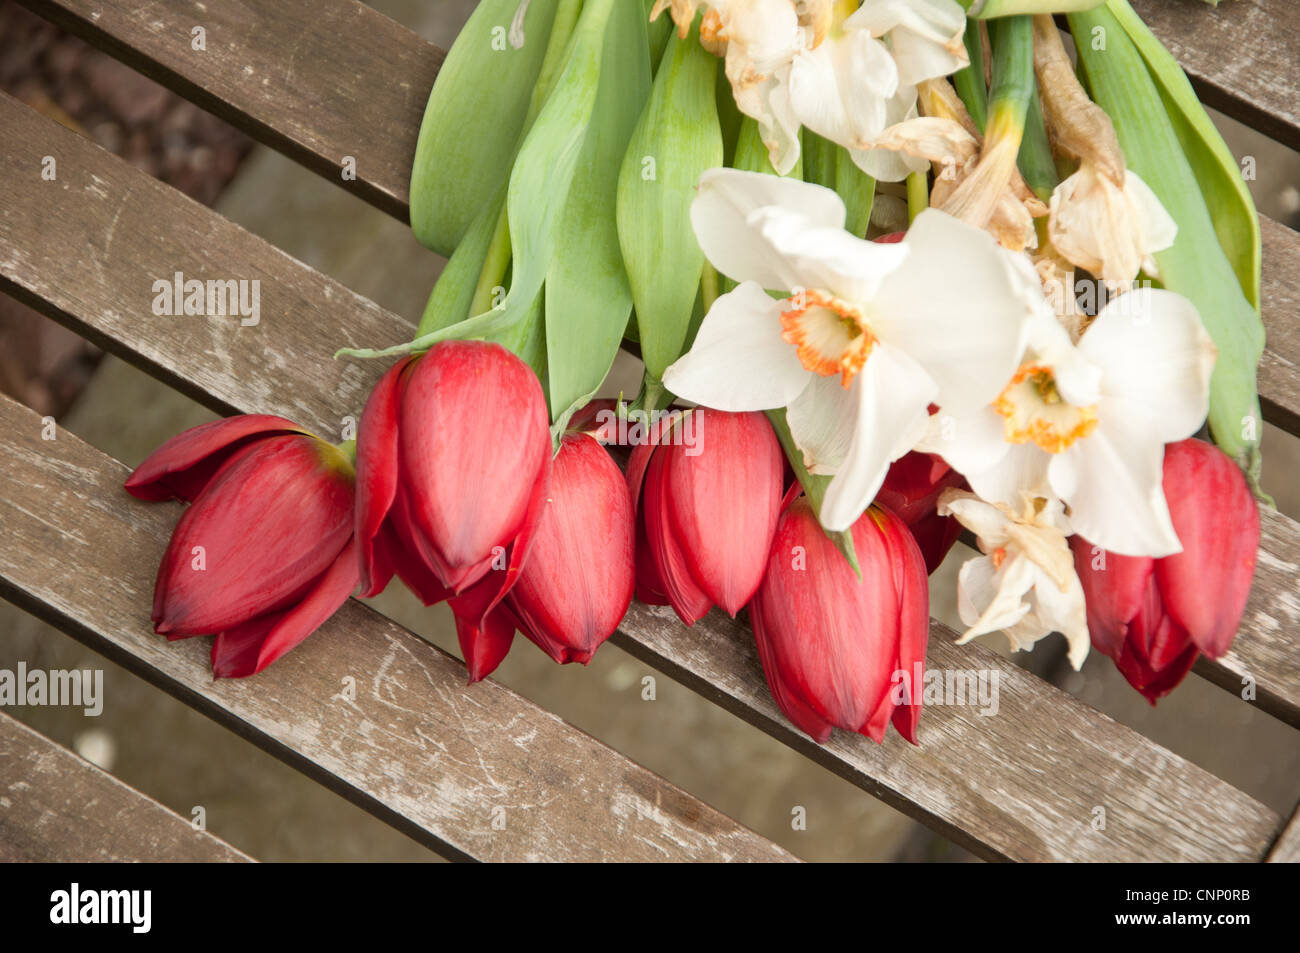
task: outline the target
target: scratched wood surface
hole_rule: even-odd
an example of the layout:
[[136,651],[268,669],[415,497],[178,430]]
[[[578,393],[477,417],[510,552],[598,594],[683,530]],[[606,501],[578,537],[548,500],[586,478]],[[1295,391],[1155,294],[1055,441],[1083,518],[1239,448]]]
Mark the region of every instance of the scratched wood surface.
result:
[[[381,363],[331,360],[332,350],[344,343],[391,344],[411,337],[409,324],[44,117],[0,94],[0,127],[15,130],[0,169],[15,199],[0,217],[0,287],[219,411],[278,412],[337,440],[344,416],[358,415],[370,385],[384,369]],[[1248,662],[1258,688],[1257,705],[1300,725],[1300,678],[1289,630],[1295,621],[1286,614],[1287,602],[1271,603],[1297,584],[1283,567],[1300,562],[1300,532],[1293,522],[1280,517],[1256,581],[1257,611],[1249,612],[1233,653]],[[259,278],[263,315],[257,327],[243,327],[238,318],[208,319],[154,315],[152,283],[179,270],[188,277]],[[1240,692],[1239,662],[1205,663],[1220,685]],[[59,155],[60,180],[47,183],[32,173],[46,153]]]
[[248,862],[251,858],[207,832],[194,829],[187,820],[8,715],[0,711],[0,862]]
[[[23,0],[28,8],[91,42],[167,87],[403,221],[407,220],[409,171],[417,132],[431,86],[445,53],[363,3],[332,0],[148,0],[132,2]],[[356,179],[340,176],[345,155],[357,158]],[[194,50],[191,30],[202,25],[206,50]]]
[[178,504],[141,505],[121,489],[128,469],[63,430],[45,441],[40,416],[6,398],[0,398],[0,428],[6,465],[0,473],[0,523],[5,527],[5,545],[0,553],[0,594],[67,632],[418,839],[452,858],[488,860],[791,860],[787,852],[494,681],[467,687],[462,663],[353,600],[308,641],[259,676],[243,680],[213,680],[206,637],[170,643],[152,632],[148,617],[155,570],[180,509]]
[[1267,863],[1300,863],[1300,808],[1298,808],[1280,835],[1267,856]]
[[[856,736],[840,736],[821,749],[793,731],[771,703],[746,628],[716,615],[688,632],[661,610],[636,606],[617,637],[624,647],[853,781],[985,856],[1019,859],[1186,858],[1259,859],[1280,823],[1276,815],[1237,790],[985,650],[952,647],[953,632],[936,625],[930,662],[937,667],[997,671],[1001,687],[1000,715],[988,718],[955,706],[927,712],[919,750],[893,739],[882,748]],[[125,164],[18,105],[0,100],[0,125],[21,130],[11,168],[0,165],[19,191],[16,213],[0,218],[0,276],[30,302],[78,328],[92,330],[119,353],[188,380],[211,389],[207,402],[328,422],[355,411],[362,395],[323,388],[317,375],[338,373],[311,360],[295,360],[299,337],[316,354],[341,323],[363,337],[373,309],[362,309],[301,266]],[[228,277],[263,274],[264,320],[256,327],[241,327],[237,319],[157,317],[144,306],[152,275],[193,268]],[[381,650],[334,659],[338,642],[314,638],[305,651],[276,664],[265,677],[337,683],[338,676]],[[310,325],[265,309],[281,273],[298,295],[318,285]],[[61,154],[62,187],[46,188],[20,173],[31,156],[52,148]],[[127,503],[123,519],[153,520],[135,536],[150,554],[160,550],[170,516]],[[36,609],[59,598],[67,582],[34,580],[11,584],[17,599],[27,592]],[[277,371],[252,389],[236,369],[263,366],[272,347],[279,353]],[[130,642],[157,668],[174,648],[149,641],[147,631]],[[141,582],[130,608],[138,621],[146,617],[149,557],[140,556]],[[171,239],[176,223],[187,233],[218,235],[203,252]],[[220,686],[222,704],[253,701],[236,686]],[[75,238],[64,245],[50,221],[74,222]],[[1107,829],[1093,832],[1091,821],[1098,806],[1107,811]],[[361,624],[352,606],[331,629]],[[418,752],[395,747],[390,763],[403,764]],[[98,489],[78,498],[103,506]],[[0,496],[21,494],[21,481]],[[26,250],[41,247],[39,260]]]
[[1214,7],[1204,3],[1189,3],[1184,0],[1129,0],[1132,7],[1179,60],[1202,101],[1296,149],[1300,149],[1300,75],[1296,72],[1300,57],[1300,5],[1293,0],[1231,0]]

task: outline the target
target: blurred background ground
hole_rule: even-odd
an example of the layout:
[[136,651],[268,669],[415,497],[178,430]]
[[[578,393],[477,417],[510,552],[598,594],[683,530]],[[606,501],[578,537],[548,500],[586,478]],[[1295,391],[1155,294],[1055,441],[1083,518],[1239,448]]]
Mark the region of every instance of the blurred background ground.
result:
[[[0,0],[0,87],[370,298],[415,319],[443,262],[415,242],[406,227],[292,163],[9,2]],[[641,701],[641,679],[656,672],[612,645],[602,648],[589,668],[556,666],[522,639],[495,677],[808,860],[964,860],[970,855],[661,675],[655,702]],[[56,708],[16,709],[13,714],[183,814],[204,806],[210,831],[262,860],[437,860],[434,854],[161,692],[6,603],[0,603],[0,667],[104,668],[106,711],[95,720]],[[73,334],[0,294],[0,387],[122,461],[133,465],[173,433],[213,415],[119,360],[103,357]],[[1300,765],[1295,731],[1193,676],[1154,710],[1129,688],[1108,660],[1094,654],[1079,674],[1040,652],[1035,664],[1066,690],[1283,812],[1290,812]],[[1263,213],[1296,226],[1300,212],[1300,161],[1295,154],[1225,118],[1221,125],[1235,154],[1256,156],[1259,178],[1251,187]],[[375,6],[445,49],[475,4],[470,0],[377,0]],[[1265,483],[1285,513],[1300,515],[1299,442],[1269,427]],[[426,609],[395,588],[374,602],[379,609],[455,654],[455,635],[445,608]],[[957,550],[936,576],[936,614],[951,619],[955,572],[964,554]],[[617,365],[610,389],[636,390],[636,366],[628,360]],[[806,808],[807,831],[791,830],[791,810]]]

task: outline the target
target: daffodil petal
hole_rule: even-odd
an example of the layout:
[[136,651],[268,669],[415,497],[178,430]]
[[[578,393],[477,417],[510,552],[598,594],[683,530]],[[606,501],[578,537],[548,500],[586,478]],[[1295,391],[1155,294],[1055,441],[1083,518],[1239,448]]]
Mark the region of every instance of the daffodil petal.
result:
[[[833,532],[848,529],[874,499],[891,462],[909,451],[923,435],[928,419],[928,406],[937,391],[935,383],[920,365],[901,350],[878,343],[852,384],[858,398],[852,442],[844,461],[827,489],[820,515],[822,525]],[[800,436],[792,430],[797,442]]]
[[845,205],[835,191],[815,185],[765,174],[713,168],[701,176],[697,195],[691,206],[691,221],[697,239],[706,257],[720,272],[736,281],[755,281],[764,289],[787,290],[801,284],[800,277],[788,259],[775,250],[759,231],[749,226],[750,216],[757,210],[772,206],[796,210],[810,228],[822,227],[843,229],[846,219]]
[[781,306],[753,282],[746,282],[716,300],[701,325],[691,350],[666,369],[663,383],[673,394],[710,407],[733,412],[764,410],[785,406],[795,399],[808,384],[810,375],[800,364],[795,350],[781,338]]

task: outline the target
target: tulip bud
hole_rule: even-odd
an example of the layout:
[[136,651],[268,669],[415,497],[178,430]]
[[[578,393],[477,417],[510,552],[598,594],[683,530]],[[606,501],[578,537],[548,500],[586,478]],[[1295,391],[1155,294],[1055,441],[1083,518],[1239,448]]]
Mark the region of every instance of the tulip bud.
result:
[[436,344],[423,355],[398,362],[379,382],[366,405],[358,436],[356,531],[365,596],[379,593],[395,573],[428,605],[448,598],[456,615],[462,650],[473,682],[492,671],[508,651],[514,628],[492,623],[490,615],[516,580],[528,552],[546,496],[551,450],[547,408],[537,377],[525,363],[498,344],[456,340]]
[[931,575],[942,562],[960,534],[961,525],[954,517],[937,515],[939,495],[948,487],[967,489],[965,479],[937,455],[913,451],[896,460],[890,468],[875,499],[904,521],[919,545],[925,560],[927,572]]
[[651,431],[658,444],[642,444],[635,448],[628,466],[628,479],[634,498],[639,498],[637,559],[638,595],[651,604],[669,602],[686,625],[691,625],[716,604],[733,616],[752,598],[761,581],[781,502],[784,460],[774,432],[762,413],[731,413],[697,407],[673,425]]
[[1071,538],[1077,572],[1084,588],[1092,645],[1111,657],[1129,682],[1153,704],[1181,682],[1201,651],[1213,659],[1222,656],[1230,646],[1246,606],[1259,545],[1260,527],[1258,508],[1241,470],[1223,453],[1204,441],[1189,439],[1165,447],[1163,487],[1173,526],[1183,547],[1182,552],[1159,559],[1120,556],[1097,548],[1079,536]]
[[559,663],[588,662],[596,650],[618,627],[631,601],[634,584],[634,529],[632,501],[623,475],[604,448],[586,433],[567,433],[553,462],[550,493],[527,561],[505,601],[521,632]]
[[211,662],[217,678],[253,675],[293,648],[337,610],[357,586],[358,572],[352,541],[354,478],[352,463],[341,451],[282,418],[250,414],[192,428],[158,448],[129,478],[125,488],[140,499],[159,500],[173,496],[193,501],[176,526],[159,569],[152,615],[156,631],[173,639],[215,633]]
[[872,505],[850,529],[861,570],[860,579],[821,528],[806,498],[797,499],[781,514],[762,584],[749,609],[762,667],[775,700],[793,723],[820,743],[827,741],[834,726],[861,733],[880,743],[891,720],[903,737],[915,744],[929,626],[928,581],[921,552],[902,520],[880,506]]

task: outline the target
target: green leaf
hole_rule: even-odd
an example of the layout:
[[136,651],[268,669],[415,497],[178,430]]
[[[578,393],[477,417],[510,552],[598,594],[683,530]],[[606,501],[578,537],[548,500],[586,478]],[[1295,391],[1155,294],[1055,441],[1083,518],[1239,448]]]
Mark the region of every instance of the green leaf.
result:
[[[804,127],[800,133],[802,172],[803,181],[832,189],[836,189],[838,174],[835,150],[836,146],[824,138]],[[759,171],[773,172],[769,162],[768,167]]]
[[1256,309],[1260,308],[1260,293],[1262,244],[1258,214],[1240,167],[1193,90],[1184,72],[1175,59],[1125,0],[1111,0],[1108,6],[1141,54],[1158,88],[1179,140],[1196,177],[1214,223],[1217,235],[1247,298]]
[[420,243],[448,257],[508,177],[543,62],[558,0],[532,0],[523,23],[525,40],[518,50],[509,42],[508,34],[519,0],[482,0],[458,36],[438,74],[425,108],[411,174],[410,211],[412,230]]
[[686,346],[691,313],[704,260],[690,224],[689,210],[701,173],[722,163],[723,146],[714,93],[717,59],[700,47],[695,30],[685,39],[672,35],[648,100],[636,126],[623,159],[617,190],[617,231],[638,320],[638,332],[647,371],[658,380]]
[[576,402],[585,402],[597,390],[613,362],[631,311],[632,293],[621,258],[615,210],[620,168],[634,127],[648,97],[651,81],[645,18],[633,3],[618,2],[609,22],[594,113],[570,190],[555,253],[546,276],[546,345],[552,415],[559,415]]
[[652,70],[659,64],[674,28],[671,16],[662,14],[651,23],[649,19],[650,12],[657,0],[643,0],[644,10],[644,17],[647,28],[647,33],[649,60]]
[[470,319],[481,322],[491,335],[524,320],[544,282],[559,243],[571,184],[581,161],[596,102],[605,47],[605,32],[618,0],[586,0],[570,41],[562,70],[521,147],[507,187],[507,212],[513,256],[511,287],[499,309]]
[[[1263,328],[1258,312],[1247,299],[1217,238],[1214,223],[1193,167],[1186,156],[1163,97],[1137,47],[1109,9],[1100,9],[1068,17],[1085,79],[1093,97],[1112,119],[1128,165],[1149,185],[1178,225],[1175,245],[1155,255],[1163,285],[1191,299],[1220,353],[1211,380],[1209,422],[1214,441],[1241,465],[1252,479],[1257,479],[1260,466],[1258,439],[1262,424],[1256,386],[1256,371],[1263,347]],[[1098,27],[1106,38],[1106,50],[1094,50],[1091,38]]]
[[505,186],[503,182],[495,198],[488,202],[463,237],[441,272],[430,295],[417,329],[417,336],[443,329],[463,320],[468,316],[483,265],[493,238],[496,225],[505,201]]
[[835,151],[836,173],[835,188],[845,203],[847,212],[846,229],[858,237],[866,237],[873,205],[876,185],[875,179],[863,172],[854,162],[848,150],[838,145]]

